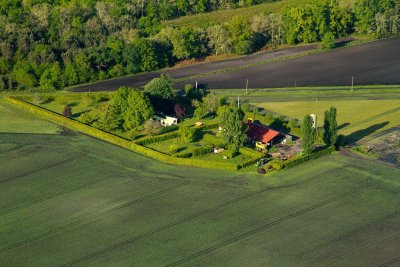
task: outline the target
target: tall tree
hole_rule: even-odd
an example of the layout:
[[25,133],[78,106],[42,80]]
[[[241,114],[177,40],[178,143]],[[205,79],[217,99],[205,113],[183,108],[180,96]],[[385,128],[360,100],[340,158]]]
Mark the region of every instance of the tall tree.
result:
[[301,132],[302,146],[304,150],[304,153],[309,154],[313,151],[313,146],[315,138],[315,128],[313,128],[313,120],[311,116],[307,115],[306,115],[303,120],[301,128]]
[[243,144],[246,138],[247,125],[243,123],[244,113],[241,109],[231,106],[221,114],[220,119],[220,123],[224,126],[224,130],[222,133],[224,141],[228,148],[232,150],[234,153],[238,153],[239,149]]
[[335,144],[336,143],[337,135],[337,121],[336,119],[337,115],[337,111],[335,107],[331,107],[328,111],[325,111],[324,118],[324,122],[323,126],[324,130],[323,139],[325,143],[327,146],[331,146]]
[[161,74],[160,78],[156,78],[149,82],[145,87],[145,91],[150,97],[152,103],[156,110],[166,112],[170,112],[171,110],[172,100],[174,99],[173,86],[174,82],[171,76],[165,74]]

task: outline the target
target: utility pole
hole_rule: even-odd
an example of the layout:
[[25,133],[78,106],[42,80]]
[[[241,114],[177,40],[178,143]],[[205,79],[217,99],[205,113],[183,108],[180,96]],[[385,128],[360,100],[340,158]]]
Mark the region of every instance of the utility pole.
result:
[[195,84],[196,92],[198,88],[198,84],[197,79]]
[[246,81],[246,96],[248,93],[248,78]]
[[237,101],[238,108],[240,108],[240,104],[239,95]]
[[352,75],[352,83],[351,92],[354,92],[354,78]]

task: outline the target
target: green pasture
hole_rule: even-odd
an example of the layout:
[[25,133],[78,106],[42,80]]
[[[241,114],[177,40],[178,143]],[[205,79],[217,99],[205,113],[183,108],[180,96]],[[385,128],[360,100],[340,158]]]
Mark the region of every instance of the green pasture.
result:
[[0,140],[0,191],[0,258],[3,266],[163,266],[167,265],[200,266],[254,266],[259,265],[302,266],[338,264],[347,265],[379,265],[396,258],[398,254],[400,225],[400,170],[373,162],[350,158],[337,154],[331,155],[273,175],[265,176],[166,165],[104,142],[80,134],[60,135],[23,134],[17,135],[2,133]]
[[337,100],[325,101],[318,100],[314,101],[303,101],[281,102],[272,102],[254,103],[254,105],[261,107],[274,112],[294,118],[302,119],[306,114],[317,114],[317,123],[319,127],[323,125],[324,112],[332,106],[336,107],[338,112],[338,117],[339,133],[346,135],[349,141],[359,141],[372,134],[376,134],[383,131],[396,126],[400,125],[400,100],[359,100],[355,101],[347,100]]
[[241,8],[224,10],[220,10],[212,12],[202,14],[198,14],[186,16],[181,17],[177,19],[165,21],[164,24],[167,26],[176,26],[183,27],[181,26],[194,27],[203,27],[206,25],[213,23],[220,23],[229,21],[233,16],[242,15],[250,18],[257,14],[266,13],[277,13],[281,11],[285,8],[291,5],[299,5],[303,3],[307,3],[310,1],[302,0],[283,0],[281,1],[273,2],[250,6]]

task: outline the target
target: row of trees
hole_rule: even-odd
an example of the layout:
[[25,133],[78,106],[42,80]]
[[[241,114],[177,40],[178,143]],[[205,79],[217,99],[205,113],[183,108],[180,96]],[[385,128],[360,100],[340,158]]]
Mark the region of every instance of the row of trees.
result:
[[199,28],[162,26],[162,20],[188,14],[205,12],[217,9],[266,2],[261,0],[203,0],[199,1],[179,0],[122,0],[114,1],[106,0],[44,1],[1,1],[0,9],[0,90],[41,88],[44,92],[73,85],[163,68],[183,60],[227,53],[246,54],[251,53],[267,45],[294,44],[301,42],[323,41],[327,47],[333,46],[333,39],[355,31],[380,37],[397,34],[400,30],[399,2],[395,0],[361,0],[355,1],[333,0],[317,0],[305,5],[287,8],[280,13],[256,14],[251,18],[236,16],[226,23],[205,25]]
[[[335,107],[331,107],[329,110],[325,111],[324,115],[323,134],[323,140],[325,144],[329,147],[336,144],[337,140],[337,127],[338,129],[337,120],[337,111]],[[309,154],[313,151],[315,142],[317,135],[317,130],[314,126],[314,122],[312,117],[310,115],[306,115],[303,120],[301,127],[302,146],[304,150],[304,153]]]

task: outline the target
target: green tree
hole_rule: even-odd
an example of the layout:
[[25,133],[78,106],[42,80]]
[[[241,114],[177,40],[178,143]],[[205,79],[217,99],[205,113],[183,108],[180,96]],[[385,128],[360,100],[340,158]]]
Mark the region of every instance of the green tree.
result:
[[114,118],[121,123],[116,123],[122,126],[124,130],[130,130],[135,128],[141,125],[147,120],[154,114],[154,110],[147,96],[142,92],[136,89],[124,87],[121,87],[115,92],[110,100],[110,106],[111,110],[107,110],[111,118]]
[[208,46],[214,51],[215,55],[223,54],[226,53],[230,53],[232,50],[232,42],[227,29],[222,25],[216,25],[209,27],[207,30],[207,35],[209,40],[208,42]]
[[148,83],[145,87],[145,91],[149,96],[152,103],[156,110],[167,112],[171,111],[172,101],[174,98],[173,87],[174,83],[171,76],[165,74],[161,74],[160,78],[155,78]]
[[324,141],[327,146],[331,146],[335,144],[336,143],[337,135],[337,121],[336,119],[337,115],[337,111],[335,107],[331,107],[328,111],[325,111],[323,129],[324,129],[323,138]]
[[235,153],[238,153],[239,149],[243,144],[246,138],[247,125],[243,123],[244,113],[240,108],[236,108],[231,106],[227,108],[223,112],[220,117],[220,124],[224,126],[224,130],[222,133],[225,145]]
[[127,101],[127,108],[123,111],[122,115],[124,120],[123,125],[124,129],[127,130],[133,129],[141,125],[153,115],[154,111],[149,99],[144,93],[136,89],[131,89],[128,96]]
[[233,49],[235,53],[240,54],[248,54],[253,51],[254,37],[252,32],[250,28],[250,23],[247,18],[243,15],[238,15],[240,16],[235,16],[227,23],[227,27],[229,31],[231,36]]
[[313,128],[313,120],[311,116],[307,115],[306,115],[303,120],[301,128],[301,132],[302,146],[304,150],[304,153],[309,154],[313,151],[313,146],[315,138],[315,128]]

